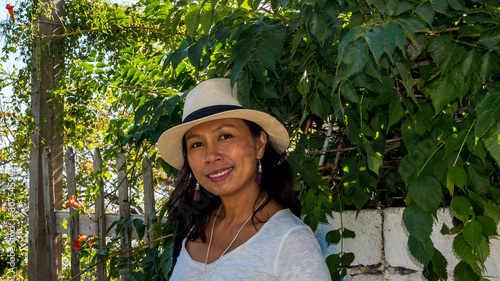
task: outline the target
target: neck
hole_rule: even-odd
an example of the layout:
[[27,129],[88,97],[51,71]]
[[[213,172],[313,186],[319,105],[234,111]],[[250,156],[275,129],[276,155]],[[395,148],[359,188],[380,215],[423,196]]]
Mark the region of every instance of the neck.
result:
[[220,217],[224,220],[229,223],[236,222],[234,223],[239,223],[246,220],[249,216],[253,214],[255,208],[257,208],[257,205],[263,201],[266,196],[265,192],[259,195],[260,189],[255,189],[255,190],[246,194],[241,195],[236,198],[225,198],[221,197],[222,205],[221,215]]

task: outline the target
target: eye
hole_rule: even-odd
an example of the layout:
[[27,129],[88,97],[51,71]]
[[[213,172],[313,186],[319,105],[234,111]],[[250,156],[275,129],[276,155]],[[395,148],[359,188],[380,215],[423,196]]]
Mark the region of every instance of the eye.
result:
[[201,142],[193,142],[190,147],[192,148],[196,148],[201,146],[204,144]]
[[225,140],[231,138],[232,136],[232,135],[227,133],[222,135],[221,134],[220,140]]

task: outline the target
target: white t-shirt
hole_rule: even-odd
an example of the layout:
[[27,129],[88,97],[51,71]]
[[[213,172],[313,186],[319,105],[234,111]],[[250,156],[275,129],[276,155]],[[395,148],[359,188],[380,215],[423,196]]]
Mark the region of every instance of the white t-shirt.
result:
[[[279,211],[266,222],[256,234],[243,244],[223,256],[219,262],[215,261],[207,265],[207,279],[216,264],[217,265],[210,279],[212,281],[231,280],[261,280],[326,281],[331,280],[330,274],[318,243],[310,228],[288,210],[284,209]],[[205,264],[192,259],[185,248],[186,239],[185,238],[170,281],[182,280],[197,281],[203,279]]]

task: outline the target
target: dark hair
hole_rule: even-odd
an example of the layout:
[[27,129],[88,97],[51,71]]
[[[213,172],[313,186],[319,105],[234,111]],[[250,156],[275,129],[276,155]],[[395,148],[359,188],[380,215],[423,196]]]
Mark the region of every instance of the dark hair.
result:
[[[210,218],[210,213],[222,203],[219,197],[210,193],[200,186],[200,201],[194,201],[193,199],[196,181],[188,164],[187,159],[187,149],[185,141],[183,137],[183,148],[184,164],[178,175],[175,188],[166,204],[170,214],[175,219],[182,220],[183,229],[177,230],[180,235],[185,236],[189,233],[188,239],[193,240],[200,237],[204,243],[206,239],[204,232]],[[268,198],[259,208],[254,211],[254,214],[273,199],[282,206],[289,209],[299,218],[301,214],[301,205],[294,192],[294,185],[292,172],[289,163],[283,156],[274,149],[271,141],[268,137],[264,154],[261,160],[263,173],[262,171],[261,189],[259,195],[266,191]],[[247,125],[253,137],[258,138],[264,130],[257,124],[251,121],[243,120]],[[253,206],[257,205],[256,201]]]

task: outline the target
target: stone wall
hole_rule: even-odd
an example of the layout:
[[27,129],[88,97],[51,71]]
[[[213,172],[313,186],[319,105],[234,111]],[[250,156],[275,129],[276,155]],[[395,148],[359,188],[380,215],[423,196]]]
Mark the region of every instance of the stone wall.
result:
[[[342,217],[336,212],[329,220],[329,224],[320,224],[316,232],[317,239],[320,243],[325,257],[331,254],[340,252],[341,246],[345,252],[351,252],[355,253],[355,259],[348,271],[345,281],[380,281],[384,280],[405,281],[425,280],[421,273],[423,266],[413,258],[408,249],[407,243],[409,235],[402,221],[403,208],[390,208],[381,210],[362,210],[356,218],[356,211],[346,211],[342,213]],[[442,235],[440,231],[443,224],[452,226],[452,216],[449,209],[441,209],[438,213],[438,219],[433,228],[431,238],[435,246],[447,259],[449,280],[453,280],[453,269],[459,261],[452,249],[453,235]],[[500,239],[493,236],[490,240],[490,255],[485,264],[487,272],[483,275],[491,281],[500,281]],[[342,222],[344,226],[357,234],[355,239],[350,238],[344,239],[343,243],[328,246],[324,237],[328,231],[340,228]]]

